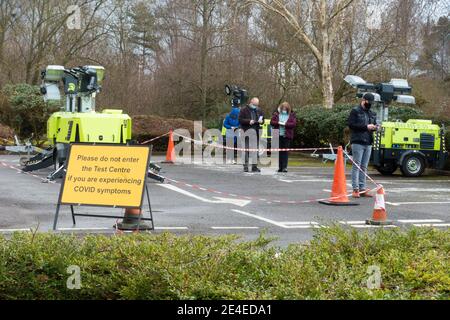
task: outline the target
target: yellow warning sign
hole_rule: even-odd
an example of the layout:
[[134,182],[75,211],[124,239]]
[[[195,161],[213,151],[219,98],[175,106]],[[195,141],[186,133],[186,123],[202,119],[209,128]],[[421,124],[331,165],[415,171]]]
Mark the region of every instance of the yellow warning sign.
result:
[[150,151],[149,147],[137,146],[86,145],[77,145],[75,144],[71,146],[66,174],[62,188],[61,199],[61,204],[74,204],[79,205],[130,207],[141,207],[147,173]]

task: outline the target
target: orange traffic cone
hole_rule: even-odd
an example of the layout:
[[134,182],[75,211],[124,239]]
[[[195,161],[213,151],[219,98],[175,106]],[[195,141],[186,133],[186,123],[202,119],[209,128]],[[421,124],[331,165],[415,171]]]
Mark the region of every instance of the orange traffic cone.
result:
[[344,162],[343,149],[341,145],[338,149],[337,158],[335,164],[334,181],[333,181],[331,197],[330,199],[323,201],[319,201],[319,203],[328,205],[341,206],[355,206],[360,204],[354,202],[350,202],[347,194],[347,190],[345,172],[345,166]]
[[169,139],[167,151],[166,156],[166,160],[162,163],[174,164],[175,162],[175,154],[174,143],[173,134],[173,130],[170,130],[169,135]]
[[388,225],[392,224],[392,221],[387,220],[387,213],[385,207],[385,201],[384,197],[385,193],[384,189],[381,185],[380,187],[377,191],[377,194],[376,194],[374,207],[372,219],[367,220],[365,224],[372,225]]
[[148,225],[141,221],[140,222],[140,218],[142,218],[142,212],[141,208],[127,208],[126,207],[123,221],[114,226],[115,227],[119,230],[135,231],[142,230],[140,231],[147,230],[152,230],[152,227]]

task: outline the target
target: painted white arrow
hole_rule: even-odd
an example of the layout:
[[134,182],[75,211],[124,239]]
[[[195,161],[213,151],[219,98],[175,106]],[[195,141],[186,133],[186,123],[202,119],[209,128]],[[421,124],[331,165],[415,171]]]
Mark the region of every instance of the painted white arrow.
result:
[[167,184],[157,184],[160,186],[165,188],[179,193],[206,203],[221,204],[230,204],[235,205],[241,207],[243,207],[251,203],[251,200],[239,199],[229,198],[213,197],[217,200],[212,200],[201,197],[190,192],[173,185]]
[[215,199],[220,200],[215,203],[226,203],[235,205],[240,207],[244,207],[250,203],[251,203],[251,200],[239,199],[232,198],[228,198],[214,197]]

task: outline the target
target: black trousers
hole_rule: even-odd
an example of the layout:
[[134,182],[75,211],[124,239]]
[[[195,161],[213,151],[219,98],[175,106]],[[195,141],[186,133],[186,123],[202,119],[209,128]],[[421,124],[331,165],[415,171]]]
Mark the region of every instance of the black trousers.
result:
[[[280,151],[279,154],[279,169],[282,170],[287,169],[288,165],[288,151]],[[281,149],[290,148],[291,144],[291,140],[285,137],[281,137],[280,135],[279,142],[279,148]]]
[[[244,151],[244,168],[248,168],[250,160],[251,162],[252,168],[256,168],[258,163],[258,160],[259,156],[257,151]],[[250,138],[248,137],[244,137],[244,148],[247,149],[258,149],[259,147],[259,134],[255,129],[256,133],[256,147],[255,145],[250,143]]]

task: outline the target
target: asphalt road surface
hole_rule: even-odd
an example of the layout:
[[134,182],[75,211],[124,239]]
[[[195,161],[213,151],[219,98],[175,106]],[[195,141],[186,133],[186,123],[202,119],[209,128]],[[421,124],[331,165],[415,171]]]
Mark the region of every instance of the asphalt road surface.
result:
[[[349,227],[364,230],[379,228],[365,225],[365,220],[372,216],[374,200],[366,198],[355,200],[361,205],[352,207],[329,207],[316,202],[300,203],[304,201],[329,197],[333,176],[333,168],[324,168],[318,163],[318,167],[298,167],[285,174],[276,174],[274,169],[264,168],[262,174],[244,174],[240,165],[181,164],[173,165],[162,164],[162,173],[167,179],[164,184],[149,180],[148,184],[156,229],[156,233],[170,231],[179,234],[197,234],[218,235],[231,233],[241,235],[243,239],[254,239],[263,231],[269,236],[278,238],[275,243],[282,245],[307,241],[311,239],[315,229],[334,223],[340,223]],[[51,231],[61,182],[52,183],[45,182],[49,169],[26,174],[20,171],[18,156],[4,155],[0,157],[0,233],[8,233],[37,227],[39,231]],[[442,228],[450,228],[450,177],[427,175],[421,178],[385,177],[370,171],[371,176],[385,187],[388,218],[394,222],[393,229],[412,226]],[[60,232],[80,232],[113,233],[115,220],[78,217],[76,226],[73,226],[69,207],[62,207],[58,227]],[[123,209],[76,207],[76,213],[122,215]],[[351,181],[347,170],[347,184]]]

